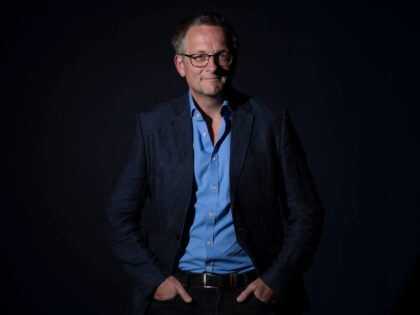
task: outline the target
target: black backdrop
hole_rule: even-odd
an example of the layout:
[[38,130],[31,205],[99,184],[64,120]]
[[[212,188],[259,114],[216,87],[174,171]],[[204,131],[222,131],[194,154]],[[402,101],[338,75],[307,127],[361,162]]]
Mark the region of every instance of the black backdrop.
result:
[[418,89],[419,23],[415,8],[402,3],[339,1],[259,1],[252,4],[212,1],[212,5],[195,1],[142,3],[110,2],[87,0],[83,4],[72,1],[6,1],[1,5],[2,29],[2,92],[3,162],[1,210],[1,283],[4,288],[0,310],[1,314],[124,314],[132,283],[110,251],[107,241],[104,211],[113,181],[125,158],[134,126],[134,113],[139,109],[186,92],[186,84],[177,74],[173,65],[170,37],[175,25],[184,17],[203,10],[216,10],[227,16],[241,37],[239,62],[234,84],[238,89],[289,109],[302,141],[326,211],[326,219],[321,244],[311,267],[305,276],[313,307],[309,314],[405,314],[409,306],[419,308],[414,302],[419,280],[419,170]]

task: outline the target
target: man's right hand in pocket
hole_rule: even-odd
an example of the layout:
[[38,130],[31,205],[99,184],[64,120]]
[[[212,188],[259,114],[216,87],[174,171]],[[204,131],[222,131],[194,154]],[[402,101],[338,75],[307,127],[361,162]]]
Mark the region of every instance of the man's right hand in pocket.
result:
[[180,282],[173,276],[170,276],[160,284],[156,289],[153,296],[155,300],[158,300],[163,301],[173,299],[176,295],[180,295],[183,300],[187,303],[191,303],[192,302],[192,298],[191,297],[186,291]]

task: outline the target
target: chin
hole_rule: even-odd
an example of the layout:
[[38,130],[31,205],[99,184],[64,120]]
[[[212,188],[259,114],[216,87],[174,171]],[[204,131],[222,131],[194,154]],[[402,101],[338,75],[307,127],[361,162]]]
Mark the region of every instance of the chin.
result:
[[224,87],[223,86],[220,86],[211,88],[207,89],[204,89],[204,94],[205,94],[209,96],[217,96],[221,94],[222,92]]

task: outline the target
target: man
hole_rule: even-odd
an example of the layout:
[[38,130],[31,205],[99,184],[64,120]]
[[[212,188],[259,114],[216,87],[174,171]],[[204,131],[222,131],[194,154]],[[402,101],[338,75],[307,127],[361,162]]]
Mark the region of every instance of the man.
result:
[[[173,38],[175,66],[180,76],[185,78],[189,88],[188,95],[165,103],[137,115],[137,129],[129,159],[118,180],[107,211],[113,250],[136,281],[132,314],[297,314],[308,308],[308,302],[301,277],[307,268],[315,251],[320,235],[323,211],[307,166],[305,157],[287,112],[283,108],[264,105],[234,90],[230,83],[236,66],[237,38],[232,28],[221,15],[210,13],[189,18],[180,25]],[[146,199],[150,200],[151,206],[142,213]]]

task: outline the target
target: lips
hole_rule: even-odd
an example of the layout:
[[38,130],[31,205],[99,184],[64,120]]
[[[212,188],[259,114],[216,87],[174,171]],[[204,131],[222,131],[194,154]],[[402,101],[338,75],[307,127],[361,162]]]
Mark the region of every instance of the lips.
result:
[[206,78],[202,78],[202,80],[219,80],[222,78],[218,77],[204,77]]

